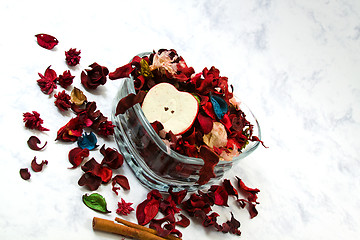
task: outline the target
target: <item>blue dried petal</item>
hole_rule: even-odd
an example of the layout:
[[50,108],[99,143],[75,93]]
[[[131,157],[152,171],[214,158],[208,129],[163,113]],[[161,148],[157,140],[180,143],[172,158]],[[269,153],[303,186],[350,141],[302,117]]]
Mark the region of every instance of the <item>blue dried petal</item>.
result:
[[85,133],[80,137],[79,137],[77,142],[79,147],[83,149],[88,148],[86,149],[91,150],[97,147],[99,145],[96,145],[97,141],[97,139],[94,133],[92,132],[88,133],[90,134]]
[[228,110],[228,106],[225,100],[220,97],[215,95],[211,95],[210,98],[210,100],[212,104],[214,111],[218,119],[222,119],[227,112]]

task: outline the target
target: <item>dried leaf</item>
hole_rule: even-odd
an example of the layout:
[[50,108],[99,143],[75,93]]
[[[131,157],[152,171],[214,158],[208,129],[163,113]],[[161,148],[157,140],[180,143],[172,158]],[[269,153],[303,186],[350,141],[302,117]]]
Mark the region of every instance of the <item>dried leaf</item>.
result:
[[108,211],[107,208],[107,204],[105,198],[101,195],[97,193],[94,193],[90,195],[84,194],[82,198],[83,203],[90,208],[96,211],[98,211],[104,213],[109,213],[112,211]]

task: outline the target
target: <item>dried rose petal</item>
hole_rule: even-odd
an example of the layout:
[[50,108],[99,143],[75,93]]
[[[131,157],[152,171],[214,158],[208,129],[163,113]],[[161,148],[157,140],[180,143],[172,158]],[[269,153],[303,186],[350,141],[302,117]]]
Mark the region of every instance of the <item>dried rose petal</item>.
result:
[[25,127],[29,128],[30,129],[35,129],[41,131],[49,131],[49,129],[43,127],[42,125],[43,121],[40,117],[40,114],[37,112],[36,111],[32,111],[32,113],[29,112],[23,113],[23,120],[25,123]]
[[207,147],[201,145],[199,155],[200,153],[200,158],[203,159],[204,163],[202,167],[199,172],[199,178],[197,182],[198,184],[202,185],[208,182],[211,178],[216,177],[214,170],[215,165],[219,162],[219,157],[212,151]]
[[79,186],[84,186],[86,187],[91,191],[97,190],[100,185],[101,185],[102,181],[103,180],[99,177],[90,172],[87,172],[83,174],[79,180],[78,183]]
[[62,75],[59,75],[58,79],[57,77],[57,80],[60,86],[66,89],[69,86],[73,83],[73,80],[75,76],[72,76],[70,72],[70,70],[66,70],[68,71],[64,71]]
[[61,111],[65,111],[69,108],[71,107],[70,96],[63,90],[62,92],[58,92],[60,93],[54,95],[55,99],[56,99],[54,103],[55,103],[56,107]]
[[181,220],[176,221],[175,225],[176,224],[178,226],[184,227],[185,228],[189,226],[190,224],[190,222],[189,217],[188,219],[185,215],[181,214],[179,215],[181,218]]
[[31,175],[28,169],[29,168],[23,168],[21,169],[20,170],[20,175],[22,179],[26,180],[30,179]]
[[73,166],[71,169],[78,167],[82,162],[84,159],[84,158],[89,156],[89,150],[87,148],[83,149],[77,147],[69,151],[68,157],[69,161]]
[[71,95],[71,103],[72,101],[75,105],[79,105],[78,106],[83,104],[87,99],[87,98],[80,89],[79,89],[75,87],[74,88],[72,91],[70,95]]
[[153,198],[151,199],[147,199],[138,205],[136,211],[136,215],[138,223],[138,224],[143,225],[145,225],[151,221],[157,214],[159,210],[159,200]]
[[36,161],[36,157],[35,156],[31,163],[31,167],[34,172],[39,172],[43,169],[43,165],[47,165],[48,163],[48,161],[47,160],[43,160],[39,165]]
[[89,70],[87,69],[81,73],[81,83],[88,89],[96,89],[99,85],[103,85],[105,84],[107,80],[106,76],[109,74],[109,70],[106,67],[98,65],[96,62],[92,64],[89,67],[93,68]]
[[130,203],[124,202],[126,201],[122,198],[121,197],[121,202],[118,202],[118,210],[117,208],[116,213],[120,215],[124,215],[126,216],[132,211],[134,211],[134,209],[130,206],[134,203]]
[[67,142],[73,142],[77,141],[78,137],[80,137],[82,134],[83,128],[84,126],[79,117],[75,117],[77,118],[72,118],[67,124],[59,129],[57,133],[57,137],[56,140],[61,140]]
[[221,206],[228,206],[227,202],[228,200],[228,194],[224,187],[219,185],[212,185],[209,190],[210,192],[211,190],[214,194],[214,204]]
[[168,191],[170,195],[171,196],[173,201],[178,205],[181,204],[181,203],[186,196],[187,194],[187,190],[185,189],[177,192],[173,192],[173,188],[171,186]]
[[68,65],[71,66],[77,66],[75,65],[79,64],[80,60],[81,57],[79,56],[81,52],[81,50],[77,51],[76,52],[76,48],[71,48],[67,51],[65,51],[65,57],[66,57],[65,59]]
[[44,75],[43,75],[40,73],[37,74],[41,77],[37,81],[37,82],[42,92],[48,95],[52,93],[55,88],[56,90],[57,86],[56,84],[57,76],[56,72],[52,69],[50,67],[52,66],[49,66],[45,71]]
[[232,195],[237,197],[238,199],[238,194],[237,190],[233,187],[229,179],[224,179],[223,182],[223,186],[228,194],[228,195]]
[[137,94],[131,93],[125,97],[120,100],[117,105],[115,115],[121,114],[125,113],[125,111],[133,106],[138,103],[142,102],[146,94],[147,93],[143,91],[139,91]]
[[84,164],[81,168],[84,172],[90,172],[95,175],[101,178],[103,183],[106,183],[110,181],[112,176],[112,171],[110,168],[103,166],[97,162],[94,158],[92,158]]
[[127,178],[125,177],[127,176],[121,175],[117,175],[113,177],[112,182],[112,189],[116,194],[117,196],[118,194],[118,192],[117,191],[121,189],[119,187],[115,187],[116,184],[118,184],[125,190],[130,190],[130,186]]
[[246,186],[242,180],[238,177],[236,175],[236,177],[238,181],[238,186],[240,189],[241,190],[249,195],[248,200],[252,202],[256,202],[257,196],[256,194],[259,192],[260,192],[260,190],[256,188],[251,188]]
[[45,142],[45,144],[41,147],[40,147],[37,145],[41,143],[40,139],[35,136],[31,136],[28,140],[27,143],[30,149],[37,151],[39,151],[43,149],[47,144],[47,142]]
[[53,49],[58,43],[58,40],[54,37],[50,35],[46,34],[38,34],[34,36],[37,37],[37,43],[42,47],[49,50]]
[[202,130],[204,134],[209,134],[213,127],[213,123],[215,121],[211,118],[200,113],[199,113],[197,117],[197,121],[199,122],[201,129]]
[[104,122],[103,122],[99,125],[97,133],[98,134],[105,137],[115,134],[114,133],[115,124],[114,126],[111,121],[106,121]]
[[122,166],[123,162],[123,156],[115,149],[109,148],[105,148],[105,144],[101,147],[100,152],[104,157],[101,163],[102,164],[106,165],[113,169],[116,169]]

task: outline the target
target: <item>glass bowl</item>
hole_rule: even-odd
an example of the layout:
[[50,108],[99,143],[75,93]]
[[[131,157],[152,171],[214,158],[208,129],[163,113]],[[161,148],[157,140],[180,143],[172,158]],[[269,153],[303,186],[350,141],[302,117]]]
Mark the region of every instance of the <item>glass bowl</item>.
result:
[[[132,77],[122,79],[123,83],[116,96],[113,103],[112,120],[115,126],[115,140],[125,160],[140,182],[146,187],[164,192],[168,191],[170,186],[176,191],[186,189],[190,192],[209,186],[219,179],[235,164],[253,152],[259,145],[258,141],[250,141],[240,154],[231,161],[223,161],[221,159],[214,169],[215,177],[203,186],[196,183],[199,178],[199,171],[203,165],[203,160],[199,158],[195,158],[182,155],[169,148],[162,140],[155,131],[145,116],[139,103],[130,108],[123,114],[115,115],[116,107],[119,100],[131,93],[135,93],[134,83]],[[240,108],[245,114],[248,121],[253,125],[253,135],[261,138],[260,126],[257,120],[250,110],[245,104],[241,103]],[[138,55],[142,57],[150,53],[143,53]]]

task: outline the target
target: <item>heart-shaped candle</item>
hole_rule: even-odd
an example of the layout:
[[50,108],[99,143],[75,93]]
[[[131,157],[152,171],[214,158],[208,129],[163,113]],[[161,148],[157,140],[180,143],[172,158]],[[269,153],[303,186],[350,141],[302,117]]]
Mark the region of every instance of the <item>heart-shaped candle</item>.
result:
[[168,83],[160,83],[151,88],[145,97],[142,105],[142,109],[146,117],[150,123],[157,121],[161,122],[164,128],[164,131],[168,132],[170,131],[176,135],[184,133],[191,127],[195,120],[199,109],[198,102],[196,98],[191,94],[187,92],[183,92],[179,91],[172,85]]

